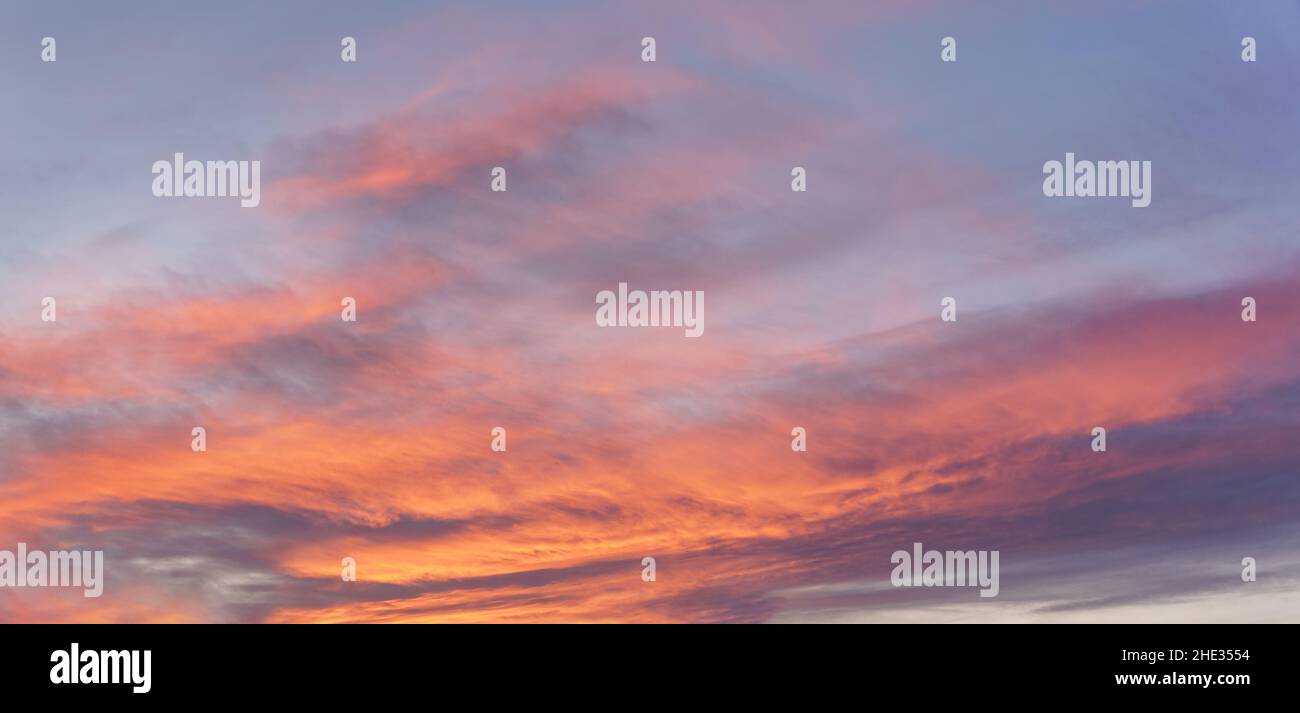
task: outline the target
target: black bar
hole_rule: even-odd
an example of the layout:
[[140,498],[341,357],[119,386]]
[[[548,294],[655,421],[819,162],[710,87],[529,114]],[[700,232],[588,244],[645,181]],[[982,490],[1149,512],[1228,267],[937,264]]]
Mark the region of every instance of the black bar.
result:
[[[883,691],[917,700],[919,705],[969,703],[993,710],[1022,695],[1063,706],[1076,699],[1131,700],[1253,699],[1293,692],[1296,659],[1285,628],[1269,626],[1009,626],[665,627],[550,626],[518,627],[408,625],[16,625],[4,627],[0,663],[6,694],[24,694],[48,703],[116,699],[125,703],[247,701],[269,694],[302,701],[414,701],[446,706],[459,697],[481,701],[517,698],[522,702],[607,701],[610,689],[627,705],[656,700],[674,706],[694,698],[788,700],[792,705],[847,696],[846,701],[884,705]],[[131,683],[52,683],[52,652],[78,650],[150,651],[149,692],[135,693]],[[1154,675],[1152,682],[1119,684],[1116,676]],[[1215,676],[1208,687],[1178,677]],[[1183,660],[1171,660],[1170,651],[1183,651]]]

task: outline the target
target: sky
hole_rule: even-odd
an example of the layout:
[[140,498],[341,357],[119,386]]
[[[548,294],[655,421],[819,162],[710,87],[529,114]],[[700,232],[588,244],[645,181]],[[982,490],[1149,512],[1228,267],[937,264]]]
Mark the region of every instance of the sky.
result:
[[[1300,148],[1300,7],[1294,2],[750,2],[4,3],[0,21],[0,548],[103,550],[104,595],[67,588],[0,588],[0,622],[1300,622]],[[236,198],[155,198],[150,166],[179,152],[194,160],[260,160],[261,205],[243,209]],[[1043,165],[1070,152],[1085,160],[1151,160],[1151,203],[1044,196]],[[689,339],[680,328],[598,327],[595,295],[618,286],[704,292],[704,335]],[[925,548],[1000,552],[1001,591],[893,586],[891,552]],[[341,37],[356,38],[357,62],[341,61]],[[941,38],[956,38],[957,62],[941,61]],[[1257,39],[1257,62],[1241,61],[1244,36]],[[40,60],[45,36],[57,39],[57,61]],[[806,169],[807,191],[790,190],[794,166]],[[341,320],[342,298],[356,299],[356,322]],[[57,299],[57,321],[42,321],[43,298]],[[509,175],[505,193],[489,187],[496,166]],[[941,320],[943,298],[957,300],[957,321]],[[192,450],[193,427],[206,428],[206,452]],[[494,427],[508,431],[506,451],[491,449]],[[656,39],[656,61],[641,61],[645,36]],[[807,451],[792,450],[793,428],[806,429]],[[1241,319],[1246,296],[1257,301],[1257,321]],[[1096,426],[1108,432],[1105,452],[1092,449]],[[1245,557],[1258,563],[1255,581],[1242,581]],[[340,575],[345,557],[356,561],[356,582]]]

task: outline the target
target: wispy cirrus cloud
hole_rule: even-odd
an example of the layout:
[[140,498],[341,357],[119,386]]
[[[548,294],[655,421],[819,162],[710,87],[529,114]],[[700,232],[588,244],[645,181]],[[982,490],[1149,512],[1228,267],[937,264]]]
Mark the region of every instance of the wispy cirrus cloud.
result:
[[[714,8],[684,8],[650,23],[635,6],[601,6],[597,15],[495,7],[373,19],[361,49],[390,75],[358,62],[353,76],[296,66],[267,80],[268,123],[251,142],[268,166],[263,208],[251,216],[132,206],[133,217],[78,214],[85,228],[15,253],[0,269],[22,288],[0,300],[0,540],[105,549],[111,578],[97,601],[40,590],[0,590],[0,619],[30,621],[636,621],[945,620],[1214,619],[1225,605],[1281,614],[1288,600],[1277,586],[1300,575],[1286,554],[1300,506],[1294,482],[1298,336],[1294,212],[1262,191],[1247,211],[1224,205],[1198,212],[1194,190],[1176,191],[1151,217],[1032,204],[1039,167],[1017,155],[986,161],[1005,128],[978,122],[954,134],[932,134],[927,102],[902,85],[930,86],[928,71],[853,71],[869,36],[934,34],[932,6],[832,4],[804,13],[765,3],[740,19]],[[914,543],[1002,550],[1006,577],[997,604],[888,586],[889,553]],[[685,341],[678,331],[597,330],[592,295],[619,283],[707,291],[707,339]],[[1239,593],[1241,556],[1265,561],[1274,582]],[[50,290],[65,295],[57,325],[38,322],[31,305]],[[366,97],[333,122],[305,109],[332,98]],[[448,62],[419,64],[430,32],[443,32]],[[656,33],[664,52],[653,66],[636,60],[640,36]],[[938,299],[954,294],[962,304],[957,324],[938,321]],[[511,173],[508,193],[488,192],[488,169],[501,164]],[[1243,295],[1259,300],[1261,320],[1244,324],[1237,315]],[[1068,143],[1072,126],[1047,120],[1033,129]],[[809,168],[809,193],[789,191],[791,166]],[[488,449],[490,428],[509,428],[508,453]],[[808,428],[809,452],[790,451],[791,427]],[[340,582],[341,557],[357,558],[359,582]],[[1015,106],[1005,110],[1011,128],[1043,115]],[[208,428],[209,451],[189,450],[190,428]],[[1106,426],[1112,448],[1093,454],[1089,432]],[[659,580],[640,581],[641,557],[657,557]],[[358,299],[358,322],[339,320],[342,297]],[[1035,9],[1022,22],[1060,22],[1053,10]],[[972,61],[972,86],[996,86]]]

